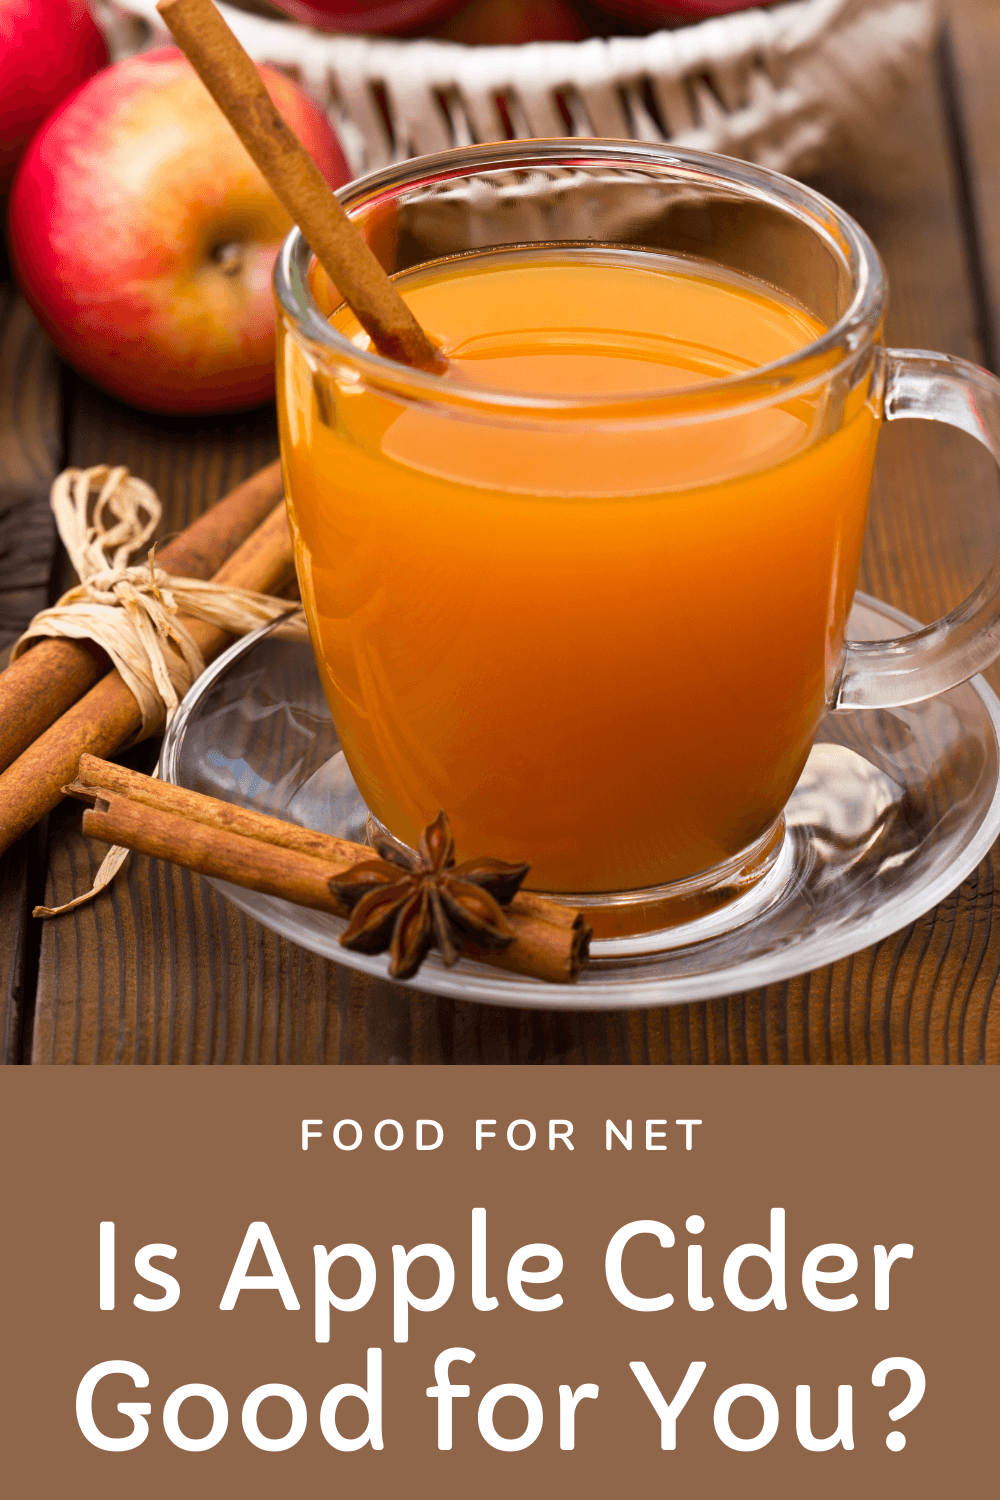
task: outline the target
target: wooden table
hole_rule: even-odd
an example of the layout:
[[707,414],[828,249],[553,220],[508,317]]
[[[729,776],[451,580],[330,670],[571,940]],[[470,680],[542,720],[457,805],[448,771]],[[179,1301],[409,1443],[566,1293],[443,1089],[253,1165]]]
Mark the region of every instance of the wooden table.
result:
[[[481,1006],[424,996],[358,975],[292,946],[238,913],[199,878],[141,857],[91,906],[43,925],[28,914],[39,899],[55,905],[83,889],[103,851],[82,840],[77,804],[66,803],[0,861],[0,1061],[12,1063],[976,1063],[1000,1061],[1000,893],[1000,861],[996,847],[969,879],[927,916],[861,954],[783,984],[706,1003],[630,1013],[552,1013]],[[813,180],[865,225],[887,261],[892,286],[889,343],[957,353],[997,370],[1000,291],[1000,0],[956,0],[933,65],[889,123],[847,149],[837,169]],[[51,477],[65,464],[124,463],[155,486],[165,505],[164,531],[174,531],[278,451],[271,412],[197,422],[145,417],[100,394],[59,365],[9,281],[0,284],[0,649],[65,580],[45,502]],[[908,423],[889,428],[882,438],[861,587],[928,621],[956,603],[981,576],[1000,539],[997,473],[973,441],[942,426]],[[156,747],[134,751],[131,762],[149,769]]]

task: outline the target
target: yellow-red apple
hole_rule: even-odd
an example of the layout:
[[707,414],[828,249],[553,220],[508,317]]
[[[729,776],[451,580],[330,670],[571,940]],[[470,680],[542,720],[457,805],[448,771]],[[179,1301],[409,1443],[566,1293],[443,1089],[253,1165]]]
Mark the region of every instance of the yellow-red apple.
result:
[[[48,120],[25,151],[10,194],[10,245],[15,274],[28,301],[65,358],[92,381],[135,405],[162,412],[215,412],[259,404],[273,393],[274,315],[271,288],[272,263],[291,222],[190,66],[177,51],[169,49],[128,59],[93,77]],[[274,69],[261,68],[270,96],[334,187],[351,175],[326,116],[290,79]]]

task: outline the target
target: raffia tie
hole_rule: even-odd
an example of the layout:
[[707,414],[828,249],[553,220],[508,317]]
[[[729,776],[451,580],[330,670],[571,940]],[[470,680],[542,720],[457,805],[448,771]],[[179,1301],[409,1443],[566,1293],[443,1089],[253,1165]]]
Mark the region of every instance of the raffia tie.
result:
[[[201,580],[170,575],[155,560],[155,547],[145,563],[130,566],[130,555],[148,544],[160,521],[163,508],[154,490],[123,467],[100,465],[85,470],[67,469],[53,482],[50,499],[59,533],[80,581],[52,607],[38,614],[12,650],[11,661],[21,655],[31,641],[42,636],[93,640],[105,650],[135,698],[142,716],[137,741],[156,733],[168,723],[187,690],[206,667],[202,652],[178,616],[181,611],[236,635],[243,635],[295,609],[288,600]],[[108,852],[89,891],[58,908],[36,907],[35,916],[56,916],[90,900],[113,879],[130,851],[116,846]],[[280,628],[283,633],[303,640],[308,637],[302,615],[294,615]]]
[[[92,639],[106,651],[139,705],[142,721],[137,741],[158,732],[169,721],[189,687],[206,666],[200,649],[178,616],[182,612],[240,636],[290,611],[289,601],[202,580],[172,576],[155,562],[155,548],[146,563],[129,565],[130,556],[149,542],[161,519],[162,506],[154,490],[123,467],[100,465],[85,470],[67,469],[52,484],[51,502],[59,533],[80,581],[50,608],[37,614],[12,651],[11,661],[21,655],[31,641],[41,636]],[[295,631],[306,639],[304,622]]]

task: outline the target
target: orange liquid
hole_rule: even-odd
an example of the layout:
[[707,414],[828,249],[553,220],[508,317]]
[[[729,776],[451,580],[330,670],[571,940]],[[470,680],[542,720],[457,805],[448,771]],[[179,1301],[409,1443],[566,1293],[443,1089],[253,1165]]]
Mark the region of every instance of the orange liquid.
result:
[[[373,392],[332,367],[316,375],[287,331],[278,357],[282,444],[299,575],[321,677],[348,762],[368,806],[409,844],[442,806],[451,817],[460,857],[480,853],[532,860],[531,887],[555,891],[627,890],[690,877],[738,854],[773,824],[803,768],[833,682],[858,569],[878,421],[861,390],[839,397],[820,367],[811,392],[749,412],[704,402],[714,381],[782,358],[814,341],[822,326],[764,286],[689,262],[635,252],[538,249],[472,256],[409,273],[398,282],[417,317],[448,353],[455,378],[482,390],[602,397],[700,386],[688,422],[628,424],[608,408],[594,421],[541,410],[531,422],[497,422],[486,404],[470,419]],[[343,307],[332,322],[362,347],[368,340]]]

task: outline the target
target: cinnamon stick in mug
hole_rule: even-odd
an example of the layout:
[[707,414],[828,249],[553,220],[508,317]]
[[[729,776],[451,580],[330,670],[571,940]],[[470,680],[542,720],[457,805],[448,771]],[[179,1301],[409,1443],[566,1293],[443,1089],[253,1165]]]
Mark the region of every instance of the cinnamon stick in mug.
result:
[[314,161],[273,105],[256,67],[211,0],[157,0],[159,14],[280,202],[304,235],[319,262],[384,356],[440,375],[448,364],[429,338],[324,179]]
[[[0,773],[5,769],[110,669],[110,659],[94,642],[43,638],[0,674]],[[157,552],[157,564],[176,576],[210,579],[239,545],[243,543],[272,510],[282,494],[281,464],[276,461],[242,483]]]

